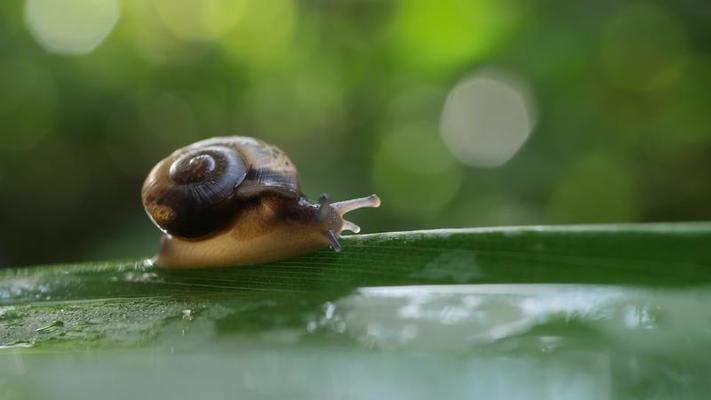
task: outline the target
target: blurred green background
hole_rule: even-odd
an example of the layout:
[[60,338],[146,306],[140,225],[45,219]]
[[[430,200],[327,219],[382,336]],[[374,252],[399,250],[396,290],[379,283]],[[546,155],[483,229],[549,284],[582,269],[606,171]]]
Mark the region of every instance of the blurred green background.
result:
[[428,228],[522,224],[709,220],[711,206],[711,2],[700,0],[669,2],[474,0],[331,1],[165,0],[9,0],[0,5],[0,266],[144,256],[157,249],[158,233],[145,216],[140,203],[140,186],[149,169],[172,150],[205,137],[234,134],[257,136],[286,150],[300,170],[307,194],[313,198],[326,191],[339,200],[378,192],[384,201],[382,209],[363,211],[352,217],[366,232]]

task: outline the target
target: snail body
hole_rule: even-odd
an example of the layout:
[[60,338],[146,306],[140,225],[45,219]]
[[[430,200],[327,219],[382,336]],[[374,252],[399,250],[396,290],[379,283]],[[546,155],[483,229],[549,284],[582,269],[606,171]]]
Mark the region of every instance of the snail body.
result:
[[249,137],[230,136],[203,140],[177,150],[156,165],[145,180],[142,190],[142,201],[149,218],[164,234],[161,240],[161,250],[153,260],[159,267],[174,268],[189,268],[215,266],[239,266],[268,262],[303,254],[329,245],[338,252],[341,247],[337,239],[344,230],[359,232],[359,226],[343,219],[344,214],[358,208],[380,206],[380,200],[376,195],[340,202],[332,203],[325,194],[316,202],[311,201],[302,192],[297,169],[283,151],[260,140]]

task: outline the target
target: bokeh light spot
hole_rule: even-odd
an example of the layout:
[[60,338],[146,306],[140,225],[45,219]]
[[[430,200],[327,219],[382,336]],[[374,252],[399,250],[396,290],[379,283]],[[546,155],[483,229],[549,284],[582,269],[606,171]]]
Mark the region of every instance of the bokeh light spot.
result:
[[408,126],[404,125],[386,135],[376,153],[373,172],[373,178],[376,190],[393,213],[426,219],[436,214],[457,194],[462,182],[462,174],[456,162],[451,156],[436,134],[436,129],[421,125]]
[[235,26],[242,15],[245,4],[245,0],[152,0],[153,5],[164,25],[177,37],[185,40],[198,41],[206,41],[216,39]]
[[112,31],[120,16],[120,10],[116,0],[26,0],[25,7],[25,18],[27,26],[38,42],[48,51],[61,54],[87,54],[94,50]]
[[393,22],[392,29],[394,43],[399,55],[410,64],[426,70],[438,70],[451,68],[466,62],[471,62],[482,58],[499,45],[513,30],[518,20],[523,6],[507,0],[496,1],[476,0],[442,0],[438,1],[422,0],[401,0],[399,11]]
[[496,74],[484,73],[472,76],[458,83],[448,96],[442,115],[441,126],[442,137],[454,156],[464,164],[481,167],[496,167],[504,164],[511,159],[527,140],[535,123],[533,107],[528,91],[522,84],[517,84],[512,80]]
[[659,6],[648,4],[634,4],[621,11],[608,25],[603,45],[602,64],[604,72],[609,81],[618,87],[644,91],[664,88],[671,84],[680,76],[687,57],[688,45],[681,23],[667,10]]
[[286,46],[290,41],[294,29],[296,13],[294,9],[294,4],[292,0],[270,0],[267,7],[262,2],[250,1],[245,5],[242,17],[237,25],[227,34],[222,42],[226,50],[233,56],[258,61],[263,60],[270,61],[275,57],[289,52]]

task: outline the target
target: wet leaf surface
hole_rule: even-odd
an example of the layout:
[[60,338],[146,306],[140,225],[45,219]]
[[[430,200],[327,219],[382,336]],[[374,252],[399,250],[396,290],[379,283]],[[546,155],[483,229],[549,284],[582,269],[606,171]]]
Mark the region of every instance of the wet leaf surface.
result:
[[346,238],[341,254],[325,250],[300,258],[255,267],[168,271],[151,267],[143,260],[11,269],[0,272],[0,388],[7,398],[27,399],[124,398],[131,395],[138,398],[258,398],[466,398],[486,392],[488,398],[696,398],[708,392],[711,369],[711,307],[711,224],[672,224],[505,228],[430,231],[365,235]]

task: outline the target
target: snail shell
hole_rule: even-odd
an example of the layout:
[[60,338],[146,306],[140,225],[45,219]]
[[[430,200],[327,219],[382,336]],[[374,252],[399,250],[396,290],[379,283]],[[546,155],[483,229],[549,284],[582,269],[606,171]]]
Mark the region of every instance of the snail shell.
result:
[[327,196],[322,195],[318,202],[312,202],[302,193],[298,173],[295,166],[283,151],[260,140],[248,137],[230,136],[203,140],[177,150],[157,164],[148,175],[142,189],[142,199],[145,210],[155,225],[164,232],[161,251],[154,260],[158,266],[180,268],[238,265],[245,265],[272,261],[309,252],[330,244],[336,251],[340,250],[338,238],[343,230],[359,231],[357,225],[343,219],[345,212],[364,207],[379,207],[380,201],[376,195],[331,204]]

